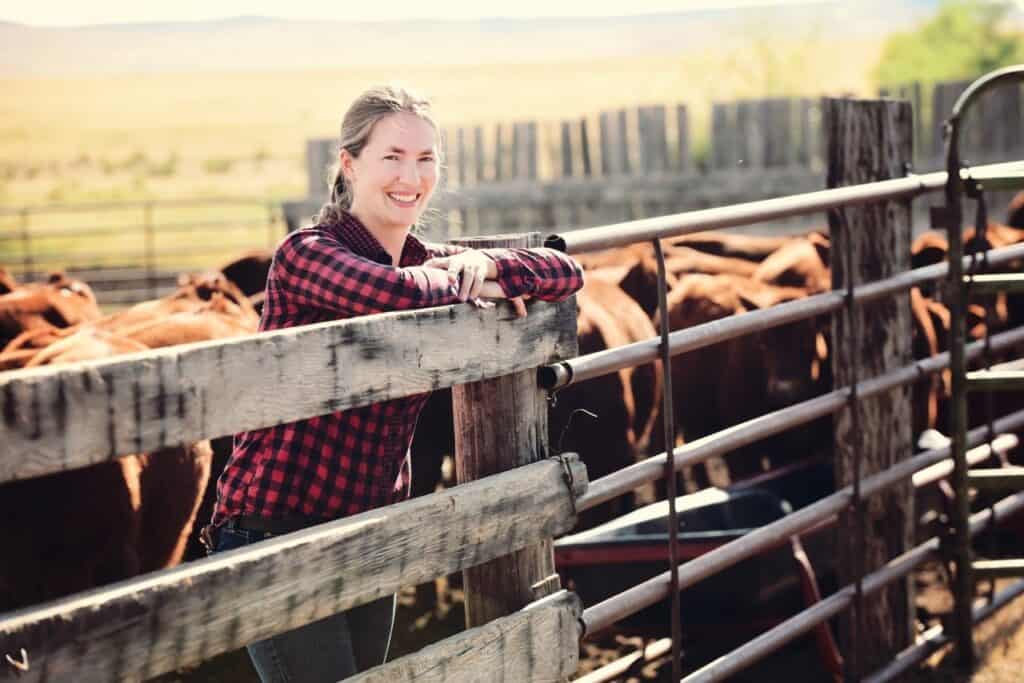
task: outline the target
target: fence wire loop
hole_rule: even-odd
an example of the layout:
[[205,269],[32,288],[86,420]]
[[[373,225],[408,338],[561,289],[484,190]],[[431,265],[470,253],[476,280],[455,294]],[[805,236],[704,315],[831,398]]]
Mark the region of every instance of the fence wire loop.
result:
[[[557,445],[557,452],[560,453],[564,452],[564,440],[570,429],[575,418],[580,414],[582,414],[594,420],[598,420],[599,416],[595,413],[589,410],[582,408],[577,408],[569,416],[564,427],[562,428]],[[553,402],[551,406],[555,406]]]
[[30,668],[28,655],[25,648],[20,648],[20,658],[16,659],[9,654],[5,654],[5,659],[9,666],[19,672],[28,672]]

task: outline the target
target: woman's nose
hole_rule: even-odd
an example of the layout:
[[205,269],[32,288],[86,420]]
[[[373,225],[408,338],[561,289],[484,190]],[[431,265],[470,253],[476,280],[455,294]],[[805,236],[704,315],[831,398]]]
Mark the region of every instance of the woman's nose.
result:
[[419,183],[420,176],[416,161],[412,160],[411,162],[405,162],[400,165],[400,181],[415,184]]

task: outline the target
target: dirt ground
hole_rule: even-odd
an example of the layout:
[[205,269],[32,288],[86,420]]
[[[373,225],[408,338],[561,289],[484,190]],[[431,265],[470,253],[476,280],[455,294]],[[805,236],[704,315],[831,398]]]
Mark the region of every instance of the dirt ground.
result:
[[[958,670],[953,653],[947,648],[934,654],[922,669],[905,677],[910,683],[1018,683],[1024,680],[1024,596],[1020,596],[975,630],[979,664],[973,675]],[[434,608],[424,607],[428,600],[417,600],[416,591],[408,588],[400,594],[391,654],[392,659],[413,652],[431,643],[459,632],[463,625],[462,594],[458,589],[448,589],[446,581],[437,581],[438,599]],[[812,641],[804,639],[755,667],[732,678],[733,683],[783,681],[790,683],[832,681],[820,666]],[[612,630],[582,644],[580,675],[636,651],[645,644],[666,636],[658,627]],[[243,649],[211,659],[196,668],[158,677],[159,683],[259,683]],[[950,608],[951,603],[938,565],[927,565],[915,574],[919,612],[931,626]],[[671,680],[671,668],[667,660],[641,665],[619,680],[625,683],[667,682]],[[707,658],[688,656],[688,649],[684,649],[684,671],[696,668]],[[1011,584],[1013,580],[1004,580],[996,586],[1000,590]]]

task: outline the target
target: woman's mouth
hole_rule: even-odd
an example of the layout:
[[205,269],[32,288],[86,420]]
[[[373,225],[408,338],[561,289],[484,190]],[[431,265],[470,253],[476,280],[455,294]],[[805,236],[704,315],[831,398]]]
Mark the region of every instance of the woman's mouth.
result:
[[397,193],[391,192],[386,195],[396,204],[404,208],[411,208],[415,206],[420,196],[418,193]]

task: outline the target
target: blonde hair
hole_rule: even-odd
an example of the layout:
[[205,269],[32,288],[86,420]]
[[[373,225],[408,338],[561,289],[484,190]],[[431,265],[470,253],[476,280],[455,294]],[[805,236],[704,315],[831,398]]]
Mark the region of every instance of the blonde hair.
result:
[[[358,157],[368,142],[374,126],[385,117],[397,113],[406,113],[414,115],[429,123],[437,134],[439,130],[434,118],[429,100],[402,86],[396,85],[386,85],[368,89],[354,101],[344,116],[341,126],[338,153],[345,149],[353,158]],[[338,158],[332,168],[328,185],[330,193],[329,201],[322,206],[316,219],[318,223],[334,222],[340,218],[341,213],[351,207],[352,200],[351,189],[346,181]],[[439,164],[441,152],[439,148]]]

